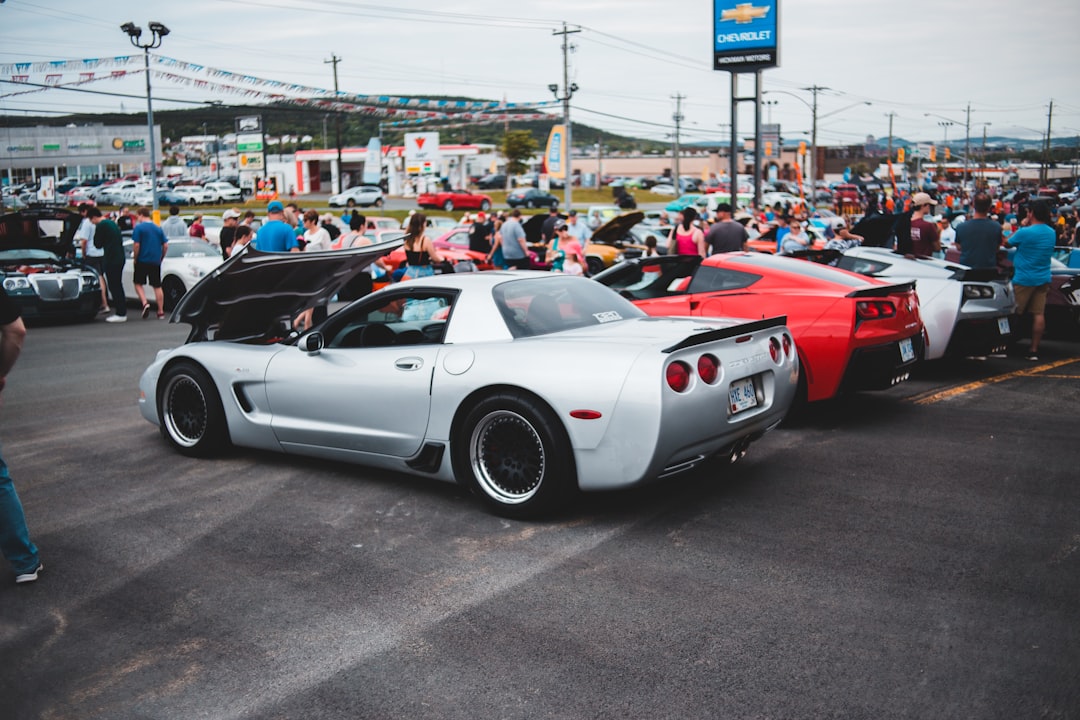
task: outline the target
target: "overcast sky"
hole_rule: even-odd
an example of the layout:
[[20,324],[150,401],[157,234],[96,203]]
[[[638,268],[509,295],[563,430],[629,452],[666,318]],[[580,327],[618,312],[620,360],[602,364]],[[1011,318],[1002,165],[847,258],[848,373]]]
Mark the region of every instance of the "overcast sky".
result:
[[[549,101],[549,83],[562,83],[561,38],[552,34],[565,21],[573,29],[570,77],[580,87],[572,102],[572,119],[618,134],[664,139],[670,134],[676,94],[682,94],[686,141],[726,138],[729,124],[730,75],[712,70],[712,0],[551,0],[531,4],[494,0],[355,2],[344,0],[189,0],[159,4],[129,0],[8,0],[0,6],[0,64],[112,57],[136,52],[118,26],[129,20],[144,28],[154,19],[172,30],[157,54],[183,61],[284,82],[332,89],[331,53],[341,57],[338,82],[344,92],[414,96],[457,95],[514,102]],[[964,137],[965,109],[970,102],[971,136],[980,142],[985,123],[989,134],[1039,138],[1046,132],[1049,101],[1054,100],[1053,137],[1080,136],[1080,5],[1076,0],[986,0],[976,3],[917,0],[894,4],[875,0],[805,0],[780,4],[780,67],[762,73],[767,100],[776,100],[762,119],[781,124],[785,139],[808,138],[811,122],[809,85],[827,87],[819,96],[818,144],[846,144],[888,135],[888,113],[894,113],[894,135],[937,143],[947,131],[950,143]],[[21,89],[0,82],[0,113],[145,110],[145,101],[53,89],[36,94],[6,96]],[[239,101],[234,97],[153,78],[155,109],[190,107],[171,99]],[[82,88],[146,96],[142,77],[127,80],[95,82]],[[739,115],[740,136],[752,129],[748,105]],[[740,94],[752,94],[753,76],[742,76]],[[938,124],[950,120],[960,123],[946,129]]]

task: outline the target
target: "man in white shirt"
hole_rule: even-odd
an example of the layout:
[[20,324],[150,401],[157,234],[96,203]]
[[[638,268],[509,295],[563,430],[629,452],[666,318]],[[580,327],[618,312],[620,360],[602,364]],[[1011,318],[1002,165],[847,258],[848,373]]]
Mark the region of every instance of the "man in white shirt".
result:
[[78,210],[82,218],[80,225],[74,237],[75,242],[79,244],[84,264],[96,270],[100,279],[102,302],[99,312],[108,312],[109,308],[104,271],[104,250],[94,245],[93,241],[95,226],[86,215],[91,205],[84,203],[79,205]]
[[577,210],[571,209],[568,213],[566,222],[568,231],[571,237],[577,240],[584,246],[590,239],[592,235],[592,231],[586,223],[578,222]]

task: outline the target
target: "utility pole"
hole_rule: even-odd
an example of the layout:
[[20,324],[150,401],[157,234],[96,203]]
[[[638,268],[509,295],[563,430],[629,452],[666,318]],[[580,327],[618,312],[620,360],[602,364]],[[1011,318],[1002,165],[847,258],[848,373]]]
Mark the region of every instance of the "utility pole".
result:
[[[337,173],[331,177],[337,179],[332,184],[334,193],[339,193],[343,191],[341,179],[343,175],[342,156],[341,123],[341,116],[340,111],[335,111],[336,148],[337,154]],[[331,60],[324,60],[324,64],[332,64],[333,68],[335,101],[339,92],[337,65],[343,59],[332,53]]]
[[889,120],[888,143],[888,162],[891,164],[893,147],[893,122],[896,115],[894,111],[886,114]]
[[601,184],[601,179],[603,174],[602,167],[602,132],[598,133],[597,142],[597,175],[596,188],[600,190]]
[[971,112],[971,105],[969,101],[966,108],[965,135],[965,146],[964,163],[963,186],[965,192],[966,190],[969,173],[970,139],[970,128],[971,122],[970,118]]
[[566,159],[565,176],[565,206],[567,213],[572,207],[572,192],[573,178],[571,166],[572,150],[572,130],[570,114],[570,100],[574,92],[578,89],[576,84],[569,84],[569,52],[571,48],[569,41],[569,35],[580,32],[580,28],[573,30],[568,29],[567,24],[563,22],[561,31],[553,31],[552,35],[563,35],[562,49],[563,55],[563,96],[559,98],[556,94],[557,99],[561,99],[563,104],[563,118],[565,125],[565,155]]
[[1044,146],[1043,159],[1040,175],[1040,185],[1045,186],[1048,180],[1048,173],[1050,161],[1050,154],[1053,107],[1053,101],[1051,98],[1049,106],[1047,132]]
[[830,88],[814,85],[810,87],[801,89],[811,92],[813,96],[812,111],[811,152],[810,171],[811,197],[816,190],[817,154],[817,121],[818,93],[831,89]]
[[672,117],[675,123],[675,131],[673,137],[673,180],[676,192],[676,197],[680,195],[682,191],[680,179],[680,135],[681,123],[685,116],[681,112],[681,101],[687,97],[677,93],[673,98],[676,102],[676,110]]

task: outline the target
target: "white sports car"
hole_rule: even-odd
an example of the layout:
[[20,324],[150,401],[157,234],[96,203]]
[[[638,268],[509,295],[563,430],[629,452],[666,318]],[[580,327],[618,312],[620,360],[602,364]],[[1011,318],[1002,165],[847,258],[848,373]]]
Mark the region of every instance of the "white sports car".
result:
[[1015,306],[1011,283],[1000,277],[996,270],[975,270],[959,264],[931,258],[908,258],[884,247],[856,247],[844,251],[836,263],[838,267],[869,276],[894,279],[915,279],[921,314],[927,334],[926,360],[947,356],[975,356],[1004,351],[1012,337]]
[[[196,238],[187,239],[175,238],[168,243],[168,251],[161,264],[161,277],[164,296],[164,310],[172,310],[183,296],[203,278],[222,263],[221,251],[218,247]],[[133,242],[127,238],[123,246],[127,260],[124,267],[123,280],[124,292],[129,303],[135,301],[136,297],[133,279],[134,265],[132,258]],[[151,305],[157,305],[151,287],[145,286],[146,296]]]
[[231,258],[182,298],[171,319],[193,325],[186,345],[161,352],[140,379],[140,411],[180,453],[211,456],[231,444],[368,465],[465,484],[496,513],[526,517],[564,505],[576,490],[606,490],[671,476],[716,458],[731,462],[783,419],[795,395],[799,371],[797,355],[783,317],[750,322],[648,317],[612,290],[583,278],[536,272],[450,273],[396,284],[351,303],[302,334],[290,332],[291,319],[306,308],[319,306],[375,259],[401,245],[394,241],[352,249],[314,253],[265,253],[249,250]]

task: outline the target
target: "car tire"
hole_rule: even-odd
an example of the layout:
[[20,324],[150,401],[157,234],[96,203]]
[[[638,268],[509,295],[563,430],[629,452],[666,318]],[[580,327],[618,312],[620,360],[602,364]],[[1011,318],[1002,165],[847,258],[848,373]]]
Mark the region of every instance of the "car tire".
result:
[[452,442],[452,458],[456,477],[470,488],[490,510],[501,516],[516,518],[530,518],[549,513],[567,502],[577,486],[568,437],[552,411],[540,401],[525,393],[508,391],[486,397],[469,410]]
[[588,256],[586,260],[587,269],[590,276],[595,275],[603,271],[605,268],[603,261],[598,257],[592,256]]
[[168,276],[162,279],[162,288],[164,299],[164,306],[163,311],[167,311],[171,312],[186,292],[186,288],[181,280],[174,276]]
[[480,210],[486,212],[490,210],[491,204],[488,200],[483,200],[480,205]]
[[229,445],[228,429],[220,397],[214,384],[207,372],[197,364],[189,362],[180,362],[167,368],[159,381],[157,403],[162,435],[182,454],[198,457],[211,457]]
[[377,208],[382,208],[384,204],[383,198],[379,198],[375,200],[374,205]]
[[454,207],[454,204],[452,200],[446,200],[443,205],[443,210],[449,212],[453,211]]

